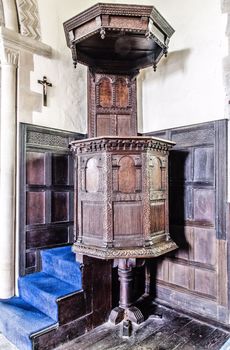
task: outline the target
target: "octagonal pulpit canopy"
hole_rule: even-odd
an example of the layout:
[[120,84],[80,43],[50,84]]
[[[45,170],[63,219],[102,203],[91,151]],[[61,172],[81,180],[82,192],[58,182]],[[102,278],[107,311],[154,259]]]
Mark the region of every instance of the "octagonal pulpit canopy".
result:
[[103,72],[125,74],[135,74],[139,69],[151,66],[155,67],[163,55],[167,53],[168,46],[170,38],[175,31],[169,24],[153,6],[118,4],[112,4],[98,3],[64,23],[67,45],[71,48],[74,65],[78,62],[93,68],[95,72]]

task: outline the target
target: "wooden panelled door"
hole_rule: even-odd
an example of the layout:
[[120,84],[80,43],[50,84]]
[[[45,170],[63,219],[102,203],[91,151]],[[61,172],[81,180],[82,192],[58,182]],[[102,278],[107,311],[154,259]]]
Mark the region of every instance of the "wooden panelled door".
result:
[[73,207],[74,199],[73,170],[73,158],[68,149],[69,142],[78,138],[83,138],[83,135],[51,129],[38,127],[26,124],[20,124],[21,143],[20,174],[20,275],[22,275],[40,270],[40,257],[39,253],[40,249],[56,247],[73,243]]

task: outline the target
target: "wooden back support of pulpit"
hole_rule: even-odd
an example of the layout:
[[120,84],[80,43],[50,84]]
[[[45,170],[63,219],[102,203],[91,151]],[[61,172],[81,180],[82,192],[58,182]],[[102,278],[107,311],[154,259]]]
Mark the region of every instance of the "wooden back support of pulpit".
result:
[[137,136],[137,111],[136,78],[140,69],[151,66],[155,69],[162,56],[167,54],[169,40],[174,31],[168,23],[153,6],[146,6],[99,3],[65,22],[64,26],[67,42],[72,52],[74,67],[78,62],[88,66],[88,139],[72,142],[71,147],[76,161],[75,212],[75,221],[76,241],[73,249],[78,259],[85,255],[99,259],[114,260],[118,267],[120,286],[120,304],[111,312],[110,320],[116,324],[122,320],[139,323],[143,321],[143,316],[140,310],[133,305],[132,292],[132,268],[143,263],[144,259],[160,256],[177,248],[169,235],[168,210],[168,155],[173,143],[169,141],[154,138]]

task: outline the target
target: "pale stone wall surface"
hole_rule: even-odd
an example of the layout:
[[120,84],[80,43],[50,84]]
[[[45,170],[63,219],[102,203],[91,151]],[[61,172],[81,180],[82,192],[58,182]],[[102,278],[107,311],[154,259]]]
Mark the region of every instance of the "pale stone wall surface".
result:
[[176,0],[169,1],[155,0],[154,4],[166,17],[176,31],[171,40],[168,58],[163,60],[160,63],[156,73],[149,69],[142,72],[143,88],[143,102],[144,131],[149,131],[181,126],[225,118],[225,93],[223,77],[223,59],[227,54],[227,39],[225,35],[226,25],[226,15],[221,13],[221,5],[219,0],[188,0],[184,1]]
[[[226,15],[221,13],[221,5],[219,0],[188,0],[184,1],[178,0],[144,0],[146,1],[134,1],[139,4],[154,5],[170,23],[176,31],[171,40],[168,58],[161,61],[156,73],[150,68],[143,71],[138,79],[138,101],[139,119],[143,118],[143,122],[139,121],[140,131],[150,131],[225,118],[226,114],[226,106],[225,89],[223,75],[223,59],[227,54],[227,39],[225,35],[226,25]],[[31,121],[37,124],[57,126],[61,128],[85,132],[87,108],[86,97],[86,68],[79,65],[76,71],[72,68],[72,63],[70,51],[66,45],[62,23],[86,8],[96,3],[88,0],[81,1],[69,0],[64,1],[50,0],[39,0],[38,4],[41,23],[41,35],[42,41],[53,47],[53,61],[35,56],[34,65],[34,70],[31,74],[31,87],[34,92],[40,92],[41,88],[35,82],[45,73],[55,86],[49,90],[49,106],[33,112]],[[133,0],[126,0],[125,3],[134,3]],[[125,2],[112,0],[106,2]]]

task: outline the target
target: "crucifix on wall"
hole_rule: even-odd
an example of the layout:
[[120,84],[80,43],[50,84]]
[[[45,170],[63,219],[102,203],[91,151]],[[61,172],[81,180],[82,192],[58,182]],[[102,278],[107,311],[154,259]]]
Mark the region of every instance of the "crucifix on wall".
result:
[[43,106],[47,106],[47,87],[52,87],[52,83],[48,82],[47,77],[45,76],[43,76],[43,80],[38,80],[38,83],[42,85],[43,87]]

